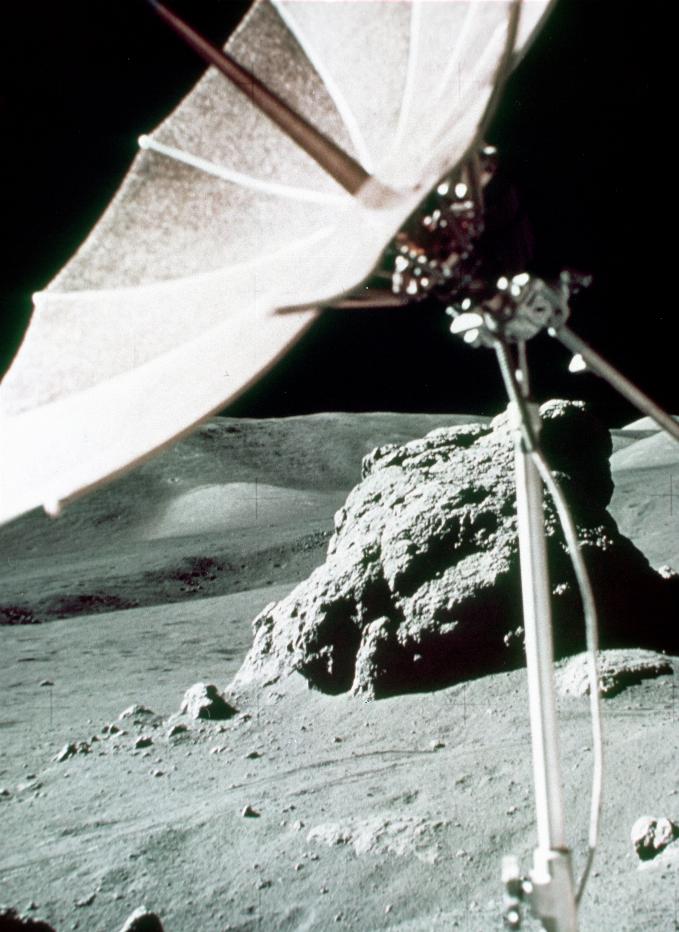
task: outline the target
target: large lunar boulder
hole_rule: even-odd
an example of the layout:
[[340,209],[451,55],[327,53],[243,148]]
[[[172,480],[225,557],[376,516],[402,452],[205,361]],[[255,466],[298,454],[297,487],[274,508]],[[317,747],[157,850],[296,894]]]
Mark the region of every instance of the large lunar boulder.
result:
[[[363,477],[336,516],[326,561],[279,603],[270,604],[254,621],[254,643],[233,685],[267,683],[295,670],[315,688],[333,694],[349,691],[371,697],[437,688],[470,677],[523,663],[522,621],[513,462],[513,440],[505,414],[487,426],[469,425],[434,430],[418,441],[377,448],[363,460]],[[571,504],[600,608],[603,646],[673,647],[669,627],[677,616],[676,584],[654,572],[642,554],[620,532],[606,509],[613,490],[608,461],[612,449],[609,435],[581,403],[553,401],[541,407],[543,448]],[[584,632],[578,595],[554,507],[546,501],[545,516],[554,607],[556,651],[559,656],[584,649]]]

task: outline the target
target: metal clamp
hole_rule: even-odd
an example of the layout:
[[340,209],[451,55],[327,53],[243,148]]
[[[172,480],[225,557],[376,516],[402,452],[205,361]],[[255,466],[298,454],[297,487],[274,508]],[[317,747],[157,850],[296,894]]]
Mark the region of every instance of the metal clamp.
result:
[[570,850],[545,850],[539,847],[534,854],[534,866],[528,877],[521,875],[518,860],[513,856],[504,857],[502,865],[502,879],[505,890],[503,902],[503,920],[506,929],[516,930],[522,928],[524,906],[528,906],[532,915],[541,922],[545,932],[577,932],[577,918],[575,902],[573,895],[573,880]]
[[526,272],[519,273],[510,278],[502,276],[496,281],[494,294],[476,307],[468,296],[459,303],[446,308],[446,313],[453,318],[451,332],[462,336],[467,343],[473,346],[493,346],[498,338],[510,343],[522,343],[546,330],[558,330],[564,326],[569,316],[569,301],[573,294],[590,283],[591,278],[565,270],[554,285]]

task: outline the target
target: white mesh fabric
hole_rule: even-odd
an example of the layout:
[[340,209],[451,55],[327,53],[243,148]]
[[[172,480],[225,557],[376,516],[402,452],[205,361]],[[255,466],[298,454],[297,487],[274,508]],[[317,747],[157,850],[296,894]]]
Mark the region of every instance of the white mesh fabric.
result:
[[[237,90],[211,68],[184,101],[152,135],[151,144],[168,146],[229,172],[330,197],[326,204],[259,190],[220,177],[151,150],[139,154],[118,194],[78,253],[40,296],[25,340],[0,392],[4,454],[0,468],[0,521],[44,502],[66,499],[133,464],[168,443],[233,398],[265,370],[313,319],[313,310],[277,316],[278,307],[319,304],[356,286],[371,270],[384,247],[431,183],[460,159],[478,129],[506,44],[510,0],[423,0],[419,3],[363,0],[258,0],[227,46],[228,51],[312,123],[377,175],[355,199],[349,196]],[[546,0],[524,0],[519,36],[524,43],[547,5]]]

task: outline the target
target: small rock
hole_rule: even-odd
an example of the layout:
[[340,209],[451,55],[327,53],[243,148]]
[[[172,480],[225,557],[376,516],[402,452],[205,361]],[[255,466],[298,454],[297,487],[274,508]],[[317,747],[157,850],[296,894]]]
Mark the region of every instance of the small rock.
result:
[[203,719],[214,720],[227,719],[236,714],[237,710],[229,704],[219,692],[216,686],[212,684],[196,683],[186,691],[180,709],[180,714],[185,714],[194,719]]
[[248,804],[242,809],[241,814],[242,817],[253,818],[258,818],[261,814]]
[[262,757],[262,755],[259,751],[255,750],[254,750],[244,755],[244,759],[258,759]]
[[150,736],[146,735],[142,735],[137,738],[134,743],[134,748],[137,749],[145,748],[150,746],[153,744],[153,740]]
[[107,735],[113,735],[117,734],[122,733],[120,727],[114,723],[107,723],[102,728],[102,734]]
[[160,769],[155,769],[151,771],[151,775],[154,777],[160,777],[164,775],[164,771]]
[[155,716],[155,714],[151,709],[139,704],[133,704],[122,711],[118,717],[118,720],[133,719],[143,719]]
[[6,787],[2,787],[1,789],[0,787],[0,798],[10,798],[12,794],[10,790]]
[[272,881],[267,879],[263,879],[257,882],[256,887],[258,890],[269,889],[272,885]]
[[679,825],[664,817],[658,818],[647,816],[642,816],[634,823],[630,835],[631,840],[636,853],[640,860],[650,860],[654,858],[679,836]]
[[17,792],[23,793],[24,792],[36,791],[42,787],[42,783],[39,781],[31,781],[27,782],[23,782],[17,785]]
[[147,910],[145,906],[141,906],[134,911],[127,919],[120,932],[163,932],[163,927],[160,918],[154,913]]
[[167,737],[171,738],[181,734],[184,734],[188,732],[188,728],[185,724],[181,723],[174,723],[169,729],[167,733]]
[[75,906],[78,908],[86,907],[92,904],[96,898],[96,894],[97,893],[93,892],[88,895],[82,898],[75,901]]
[[42,687],[49,687],[54,686],[54,682],[48,679],[44,679],[40,681],[39,686]]
[[[626,688],[640,683],[645,679],[673,673],[672,663],[667,657],[653,651],[637,649],[613,649],[598,652],[599,691],[603,698],[609,698],[615,696]],[[558,670],[556,678],[560,695],[577,697],[589,695],[589,656],[584,653],[572,657]]]
[[432,752],[446,747],[445,742],[439,739],[432,740],[430,745]]

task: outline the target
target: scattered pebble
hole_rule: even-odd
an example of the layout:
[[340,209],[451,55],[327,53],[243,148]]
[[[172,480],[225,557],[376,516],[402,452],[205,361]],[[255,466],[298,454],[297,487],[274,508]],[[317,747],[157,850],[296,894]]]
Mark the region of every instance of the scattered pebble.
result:
[[262,757],[262,755],[259,751],[255,750],[254,750],[244,755],[244,759],[258,759]]
[[77,908],[81,908],[89,906],[93,903],[96,897],[96,893],[93,892],[88,895],[75,901],[75,905]]
[[106,723],[102,728],[102,734],[107,735],[112,735],[116,734],[121,733],[121,728],[114,723]]
[[666,817],[657,818],[650,816],[643,816],[636,820],[631,830],[630,837],[637,856],[644,861],[653,859],[659,854],[670,844],[679,837],[679,826]]
[[155,714],[151,709],[139,704],[133,704],[121,712],[118,717],[118,720],[145,718],[154,716]]
[[140,749],[148,747],[153,744],[153,740],[150,736],[146,735],[142,735],[137,738],[134,743],[134,749]]
[[52,758],[53,761],[62,762],[77,754],[87,754],[91,753],[91,747],[89,743],[84,741],[68,743]]
[[160,777],[164,775],[164,771],[160,769],[155,769],[151,771],[151,775],[154,777]]
[[181,723],[174,723],[169,729],[167,733],[168,738],[174,737],[180,734],[188,733],[188,728],[185,724]]
[[237,711],[219,692],[216,686],[212,684],[196,683],[185,692],[180,709],[180,714],[185,714],[194,719],[218,720],[231,718]]
[[241,814],[242,817],[253,818],[258,818],[261,814],[248,804],[242,809]]

